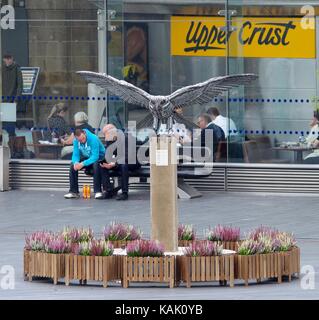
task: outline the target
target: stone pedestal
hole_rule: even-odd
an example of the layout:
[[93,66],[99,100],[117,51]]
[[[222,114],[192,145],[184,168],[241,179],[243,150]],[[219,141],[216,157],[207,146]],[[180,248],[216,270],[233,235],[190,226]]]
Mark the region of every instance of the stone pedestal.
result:
[[8,147],[0,146],[0,192],[9,190],[9,156],[10,154],[9,149]]
[[153,240],[157,240],[164,244],[166,251],[177,251],[178,247],[178,221],[177,198],[177,168],[176,145],[176,141],[175,137],[162,136],[158,137],[153,137],[150,142],[150,154],[151,170],[150,174],[151,196],[151,214],[152,228],[151,237]]

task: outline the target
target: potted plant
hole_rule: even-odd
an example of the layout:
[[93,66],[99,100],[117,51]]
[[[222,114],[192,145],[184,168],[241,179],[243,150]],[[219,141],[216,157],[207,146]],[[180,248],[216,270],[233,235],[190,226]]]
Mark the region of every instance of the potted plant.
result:
[[103,281],[103,287],[107,287],[107,282],[111,280],[116,280],[121,278],[121,273],[117,272],[120,270],[118,259],[113,254],[114,250],[112,244],[103,240],[92,239],[86,242],[81,242],[73,246],[71,254],[66,255],[65,262],[65,282],[68,286],[71,280],[79,280],[81,284],[85,283],[90,280],[95,281]]
[[178,246],[181,247],[186,247],[190,245],[196,238],[196,234],[194,229],[192,225],[188,225],[181,224],[178,228]]
[[175,260],[174,256],[164,256],[164,246],[157,241],[147,240],[136,240],[127,244],[126,251],[126,256],[124,256],[123,267],[123,287],[127,288],[130,282],[164,282],[169,283],[170,288],[174,287],[175,276]]
[[71,252],[71,243],[64,238],[61,234],[56,234],[49,232],[43,231],[41,232],[36,232],[26,236],[26,241],[24,255],[24,272],[30,281],[32,281],[32,277],[41,277],[52,278],[55,284],[57,284],[59,278],[63,278],[65,274],[65,254]]
[[198,282],[219,281],[222,283],[229,281],[231,288],[234,284],[234,254],[222,255],[223,248],[217,243],[209,241],[192,242],[189,247],[185,248],[184,255],[178,256],[176,258],[176,280],[185,282],[187,287],[189,288],[192,282]]
[[235,262],[235,277],[238,279],[243,279],[248,286],[248,279],[256,279],[258,283],[265,278],[277,278],[278,283],[281,283],[283,275],[287,275],[291,280],[291,275],[298,270],[298,249],[295,250],[296,246],[296,242],[292,234],[261,226],[250,233],[247,239],[242,242],[239,247]]
[[233,250],[233,251],[237,251],[240,240],[240,228],[233,227],[231,226],[227,226],[217,225],[217,226],[213,228],[208,230],[206,233],[206,239],[210,241],[216,242],[217,244],[222,245],[224,249]]
[[142,235],[142,234],[141,230],[132,225],[121,223],[115,222],[111,222],[110,224],[105,227],[103,231],[104,239],[107,241],[111,242],[115,248],[124,248],[128,242],[141,239]]
[[86,228],[64,227],[63,231],[61,233],[62,236],[64,236],[65,240],[69,241],[72,243],[80,243],[87,242],[93,239],[94,238],[94,234],[92,229],[89,227],[90,228]]

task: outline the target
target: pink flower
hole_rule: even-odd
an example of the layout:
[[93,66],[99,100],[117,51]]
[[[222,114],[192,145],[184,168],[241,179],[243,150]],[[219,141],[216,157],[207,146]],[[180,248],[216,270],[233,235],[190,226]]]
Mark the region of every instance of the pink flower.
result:
[[158,257],[163,256],[164,252],[164,246],[157,241],[149,240],[137,240],[129,243],[126,248],[127,254],[130,257]]
[[210,241],[202,241],[198,242],[194,241],[190,246],[185,249],[185,255],[188,256],[194,257],[201,256],[217,256],[222,254],[222,246]]
[[236,241],[240,240],[240,228],[230,227],[232,226],[227,226],[217,225],[216,227],[208,231],[207,235],[207,239],[210,241]]

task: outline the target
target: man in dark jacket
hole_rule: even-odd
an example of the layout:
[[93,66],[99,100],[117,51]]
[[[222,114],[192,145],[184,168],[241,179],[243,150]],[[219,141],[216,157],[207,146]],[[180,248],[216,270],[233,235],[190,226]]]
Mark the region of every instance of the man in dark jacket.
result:
[[201,146],[205,146],[205,135],[207,131],[207,130],[211,130],[213,134],[213,144],[214,160],[216,154],[218,145],[220,141],[225,141],[225,136],[224,132],[221,127],[218,126],[212,123],[211,120],[210,116],[207,114],[203,114],[198,117],[198,125],[201,129],[201,133],[200,137],[201,141]]
[[129,143],[135,138],[130,134],[126,133],[116,128],[113,124],[108,124],[102,129],[105,137],[106,147],[105,160],[101,164],[101,171],[102,183],[106,190],[105,198],[111,198],[113,195],[112,185],[110,181],[110,176],[109,171],[112,170],[118,172],[121,179],[121,185],[122,193],[116,197],[117,200],[128,200],[129,182],[129,171],[133,171],[139,168],[140,165],[136,157],[136,150],[135,146]]
[[[10,54],[5,54],[3,58],[2,75],[2,96],[4,96],[3,102],[12,102],[17,101],[17,97],[21,97],[23,86],[22,73],[18,64],[14,60],[13,56]],[[15,122],[3,122],[3,128],[8,132],[9,136],[15,136]]]

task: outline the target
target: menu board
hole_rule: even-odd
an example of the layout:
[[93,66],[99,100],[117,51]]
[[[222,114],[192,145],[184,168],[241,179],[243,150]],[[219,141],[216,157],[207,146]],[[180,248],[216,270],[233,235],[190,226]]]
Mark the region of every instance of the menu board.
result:
[[25,95],[33,95],[36,87],[37,82],[40,69],[39,67],[22,67],[19,69],[21,69],[23,81],[23,89],[22,94]]

